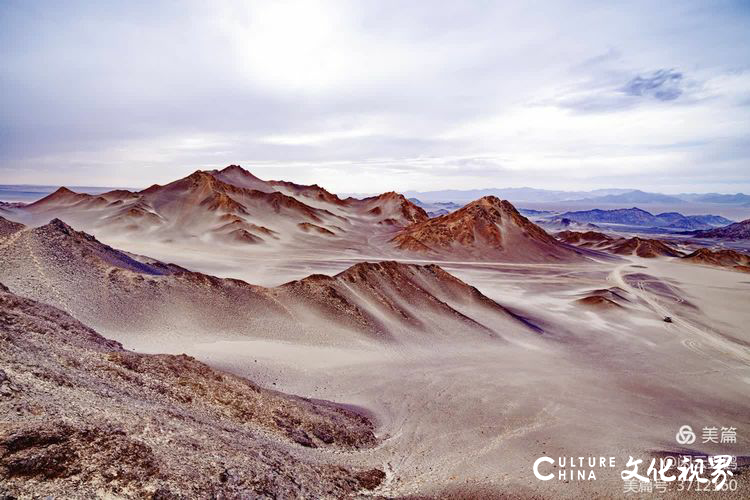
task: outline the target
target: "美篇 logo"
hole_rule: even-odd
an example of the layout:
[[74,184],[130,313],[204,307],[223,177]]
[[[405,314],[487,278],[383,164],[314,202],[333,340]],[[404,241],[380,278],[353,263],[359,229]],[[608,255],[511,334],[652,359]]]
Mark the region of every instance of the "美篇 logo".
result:
[[690,425],[682,425],[675,436],[677,443],[684,445],[688,445],[694,443],[696,440],[696,436],[692,429]]

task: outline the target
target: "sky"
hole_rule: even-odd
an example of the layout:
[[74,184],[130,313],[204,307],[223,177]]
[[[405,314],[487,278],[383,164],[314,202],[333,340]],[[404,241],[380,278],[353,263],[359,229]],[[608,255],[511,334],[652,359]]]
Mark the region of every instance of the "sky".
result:
[[664,192],[750,192],[750,2],[700,1],[623,2],[439,1],[203,1],[57,2],[0,0],[0,184],[33,184],[143,187],[174,180],[193,171],[240,164],[262,178],[319,184],[336,193],[520,187],[573,190],[619,187]]

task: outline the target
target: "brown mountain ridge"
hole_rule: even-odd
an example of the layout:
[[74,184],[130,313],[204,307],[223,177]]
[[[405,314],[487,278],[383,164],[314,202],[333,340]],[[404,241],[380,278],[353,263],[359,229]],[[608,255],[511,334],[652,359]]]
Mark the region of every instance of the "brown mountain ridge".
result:
[[[238,165],[232,165],[221,170],[198,170],[183,178],[164,185],[154,185],[141,191],[115,190],[97,195],[73,192],[63,187],[37,202],[21,207],[8,208],[7,215],[18,214],[20,219],[36,225],[57,216],[97,235],[121,237],[124,233],[143,241],[168,241],[181,240],[191,243],[253,244],[310,240],[313,245],[318,238],[334,236],[357,241],[362,233],[388,232],[428,218],[424,211],[397,193],[388,193],[361,200],[350,198],[344,200],[316,185],[307,186],[284,181],[263,181]],[[230,234],[221,228],[225,216],[234,216],[247,224],[243,231]],[[311,223],[321,229],[311,231]]]
[[475,201],[452,213],[416,223],[399,232],[391,241],[398,249],[415,254],[426,254],[437,257],[461,257],[495,259],[526,262],[541,262],[575,260],[584,260],[582,254],[573,248],[558,241],[518,212],[510,202],[491,196],[487,196]]
[[43,226],[19,229],[6,238],[0,263],[0,279],[14,292],[63,308],[79,319],[118,339],[134,335],[159,345],[177,341],[188,332],[201,332],[215,338],[253,336],[331,342],[353,342],[357,336],[381,342],[429,342],[439,339],[456,340],[468,335],[501,339],[534,331],[524,320],[438,267],[390,262],[356,264],[335,276],[315,275],[277,287],[267,288],[232,279],[223,279],[190,271],[182,267],[114,249],[56,219]]

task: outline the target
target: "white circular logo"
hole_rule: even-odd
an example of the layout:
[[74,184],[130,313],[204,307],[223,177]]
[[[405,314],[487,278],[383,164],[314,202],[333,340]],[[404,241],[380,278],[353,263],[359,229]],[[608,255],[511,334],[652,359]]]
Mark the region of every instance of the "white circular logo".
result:
[[676,434],[676,439],[677,443],[685,445],[686,444],[691,444],[695,442],[696,436],[692,429],[690,425],[684,425],[679,428],[679,432]]

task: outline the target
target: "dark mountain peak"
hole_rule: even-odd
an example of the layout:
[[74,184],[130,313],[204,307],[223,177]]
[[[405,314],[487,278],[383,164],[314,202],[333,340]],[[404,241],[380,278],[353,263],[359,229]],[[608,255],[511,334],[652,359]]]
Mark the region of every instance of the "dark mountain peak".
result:
[[49,257],[54,261],[63,262],[67,265],[86,267],[96,266],[103,267],[114,267],[145,274],[157,275],[178,272],[182,268],[169,264],[165,264],[155,260],[143,258],[148,262],[142,262],[139,257],[113,248],[101,242],[94,236],[82,231],[78,231],[60,219],[55,217],[48,224],[34,228],[31,232],[33,237],[44,244],[55,255]]
[[373,197],[365,198],[361,200],[349,199],[345,200],[345,203],[352,202],[363,204],[369,208],[369,214],[378,216],[385,215],[397,218],[407,224],[419,223],[429,219],[427,212],[422,208],[409,200],[402,194],[394,191],[389,191]]
[[52,218],[47,224],[39,226],[32,230],[36,232],[40,231],[51,230],[57,232],[61,232],[65,234],[72,235],[78,232],[68,224],[62,220],[58,218]]
[[162,190],[168,191],[172,189],[183,190],[190,192],[202,193],[211,192],[219,192],[223,193],[240,191],[244,188],[229,184],[218,178],[211,172],[211,171],[198,170],[185,177],[172,182],[153,191],[156,192]]
[[246,214],[248,213],[246,207],[242,204],[238,202],[224,192],[213,191],[213,192],[201,201],[199,205],[203,206],[212,211],[220,211],[228,213],[235,213]]
[[251,178],[255,180],[261,180],[257,177],[248,170],[239,165],[232,164],[217,172],[223,174],[239,174],[246,177]]
[[330,192],[317,184],[307,185],[302,185],[287,181],[272,180],[265,183],[274,189],[281,187],[289,191],[294,195],[301,196],[307,198],[315,199],[337,205],[341,206],[346,205],[345,201],[340,199],[337,195]]
[[87,241],[106,248],[106,246],[98,241],[94,236],[82,231],[78,231],[62,220],[58,218],[54,218],[46,224],[33,229],[32,232],[36,234],[41,235],[45,238],[53,238],[74,239],[80,242]]
[[516,214],[520,214],[516,209],[509,201],[501,199],[493,195],[489,195],[480,198],[468,204],[467,207],[474,206],[501,208],[505,211]]
[[390,200],[394,199],[403,200],[401,199],[406,200],[408,201],[405,196],[401,194],[394,191],[388,191],[376,196],[375,198],[382,200]]
[[683,253],[661,240],[655,239],[646,239],[638,237],[633,237],[628,239],[622,238],[615,241],[608,249],[613,253],[623,255],[630,255],[634,254],[640,257],[649,258],[662,256],[673,257],[681,257]]
[[149,194],[159,190],[162,186],[158,184],[152,184],[152,185],[145,189],[137,193],[140,194]]
[[121,201],[133,199],[140,197],[137,193],[124,189],[116,189],[107,192],[101,193],[100,197],[108,201]]
[[12,234],[24,229],[26,226],[23,224],[12,221],[0,216],[0,237],[6,237]]
[[[483,295],[479,291],[434,265],[407,264],[391,261],[357,263],[334,276],[314,275],[279,286],[274,291],[280,300],[291,297],[306,310],[315,310],[319,316],[335,318],[339,323],[381,339],[388,339],[408,331],[409,339],[426,332],[431,336],[448,334],[455,335],[457,331],[468,333],[467,327],[475,334],[501,337],[494,329],[497,323],[489,327],[454,308],[453,304],[473,304],[484,307],[486,312],[497,315],[496,322],[510,321],[505,327],[521,328],[525,331],[529,331],[529,326],[497,303]],[[376,313],[366,304],[374,304]]]
[[54,218],[46,225],[49,227],[58,230],[70,235],[74,234],[76,231],[69,225],[60,219],[58,218]]
[[713,251],[705,247],[701,247],[690,254],[685,256],[684,258],[688,259],[689,258],[702,257],[711,256],[715,253]]
[[52,193],[52,195],[63,195],[76,194],[75,192],[64,186],[62,186]]
[[215,178],[208,172],[203,170],[197,170],[185,178],[195,182],[205,183],[209,183],[213,182]]
[[547,236],[546,233],[531,222],[517,211],[513,204],[506,200],[502,200],[495,196],[484,196],[451,213],[442,216],[438,218],[453,221],[458,221],[462,220],[465,224],[474,225],[479,219],[492,223],[500,223],[504,220],[510,220],[514,225],[530,229],[532,233],[537,233],[536,228]]
[[26,206],[26,208],[30,208],[32,209],[46,207],[51,204],[60,203],[67,204],[76,202],[87,198],[91,198],[91,195],[81,193],[77,193],[71,190],[66,187],[62,186],[52,193],[41,199]]

